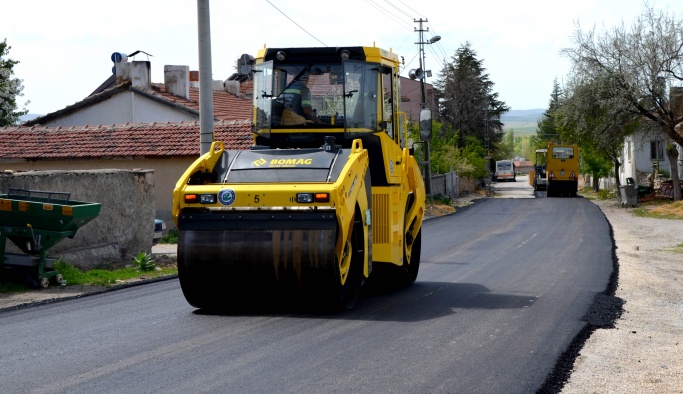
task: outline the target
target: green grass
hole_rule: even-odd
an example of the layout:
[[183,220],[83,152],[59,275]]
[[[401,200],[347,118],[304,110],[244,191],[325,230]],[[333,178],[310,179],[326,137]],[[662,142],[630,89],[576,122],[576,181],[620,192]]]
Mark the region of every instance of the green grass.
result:
[[583,197],[589,200],[604,200],[616,198],[615,194],[607,190],[603,189],[599,190],[597,193],[590,187],[585,187],[579,190],[578,189],[578,194]]
[[169,232],[167,235],[160,239],[159,243],[162,244],[177,244],[178,242],[178,231],[176,230],[169,230]]
[[[130,266],[117,269],[101,269],[83,270],[67,263],[62,260],[59,260],[53,263],[53,268],[61,274],[62,274],[68,286],[75,285],[83,285],[102,286],[109,287],[131,279],[148,279],[159,278],[164,276],[177,275],[177,270],[176,266],[163,266],[145,272],[134,260]],[[0,293],[14,293],[33,290],[22,284],[10,282],[0,284]],[[150,261],[145,259],[144,264],[141,266],[146,269],[149,265]]]
[[134,265],[119,269],[110,270],[104,269],[94,269],[86,271],[70,265],[62,261],[57,261],[53,266],[58,272],[62,274],[68,285],[86,285],[109,286],[113,285],[120,281],[140,278],[141,279],[150,279],[170,275],[177,274],[177,267],[162,267],[158,270],[148,271],[144,271]]
[[676,253],[682,253],[683,255],[683,243],[681,244],[679,244],[670,250]]
[[4,283],[0,284],[0,294],[4,294],[17,293],[30,290],[30,289],[25,286],[18,284],[10,282],[6,282],[8,283]]
[[636,208],[632,210],[633,214],[638,217],[648,218],[665,219],[678,220],[682,220],[681,216],[670,214],[658,213],[646,208]]

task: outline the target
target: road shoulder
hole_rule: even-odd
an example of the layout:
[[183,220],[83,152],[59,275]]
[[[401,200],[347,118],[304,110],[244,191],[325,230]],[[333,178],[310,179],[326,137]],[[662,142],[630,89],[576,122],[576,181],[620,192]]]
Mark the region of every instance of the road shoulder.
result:
[[619,267],[618,286],[614,295],[624,301],[623,312],[613,329],[598,329],[588,338],[575,361],[573,371],[561,393],[613,392],[631,393],[683,393],[683,256],[673,248],[683,243],[683,220],[673,220],[636,217],[630,213],[632,209],[622,207],[614,200],[594,200],[595,204],[599,207],[611,225],[613,230]]

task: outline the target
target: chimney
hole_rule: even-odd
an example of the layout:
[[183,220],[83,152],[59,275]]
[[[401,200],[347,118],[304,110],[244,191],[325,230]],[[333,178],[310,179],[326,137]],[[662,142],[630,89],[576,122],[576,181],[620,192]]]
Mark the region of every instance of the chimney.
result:
[[130,75],[133,87],[147,87],[151,86],[151,63],[148,61],[134,61],[130,63],[131,65],[131,71]]
[[132,86],[137,87],[149,87],[151,84],[151,80],[150,76],[151,72],[151,65],[149,61],[134,61],[132,62],[121,62],[115,64],[116,72],[116,83],[118,84],[130,81],[132,82]]
[[190,71],[190,87],[195,88],[199,88],[199,71]]
[[212,83],[212,90],[217,91],[223,91],[224,89],[224,85],[223,81],[219,80],[213,80]]
[[236,95],[239,98],[241,94],[240,89],[240,82],[236,80],[227,80],[225,81],[224,82],[224,88],[226,92]]
[[166,90],[170,94],[184,98],[189,100],[190,76],[189,66],[182,66],[166,65],[164,68],[164,82]]

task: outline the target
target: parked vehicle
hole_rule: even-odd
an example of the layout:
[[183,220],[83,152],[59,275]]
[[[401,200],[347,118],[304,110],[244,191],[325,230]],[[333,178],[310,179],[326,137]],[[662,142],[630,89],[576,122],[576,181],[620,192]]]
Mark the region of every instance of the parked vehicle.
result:
[[548,148],[544,148],[542,149],[537,149],[535,152],[535,156],[534,169],[530,175],[530,182],[533,186],[535,191],[546,190],[547,184],[547,175],[546,171],[547,157]]
[[493,175],[493,181],[505,180],[510,181],[516,181],[516,175],[514,163],[512,160],[500,160],[496,162],[495,167],[495,171]]
[[160,219],[155,219],[154,224],[154,229],[153,244],[157,244],[161,239],[167,235],[168,235],[168,230],[165,221],[164,221]]

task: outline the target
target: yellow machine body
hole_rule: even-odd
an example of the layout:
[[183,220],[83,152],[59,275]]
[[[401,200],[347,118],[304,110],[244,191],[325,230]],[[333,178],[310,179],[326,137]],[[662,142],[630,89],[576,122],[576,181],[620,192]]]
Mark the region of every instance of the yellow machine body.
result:
[[425,202],[424,183],[417,163],[407,145],[406,115],[400,110],[399,61],[397,54],[374,47],[340,47],[336,48],[263,48],[256,56],[252,73],[254,90],[253,147],[247,151],[226,151],[222,142],[214,142],[210,150],[195,161],[178,181],[174,190],[173,218],[179,230],[178,260],[180,284],[189,303],[200,308],[238,307],[253,302],[295,297],[302,300],[316,300],[327,306],[349,308],[355,304],[364,280],[378,272],[393,271],[377,279],[413,283],[418,273]]
[[560,144],[556,144],[549,142],[546,154],[546,168],[545,168],[547,183],[546,182],[547,197],[576,197],[578,188],[579,165],[579,150],[577,145]]

